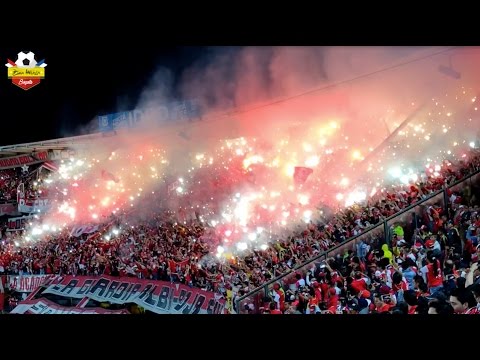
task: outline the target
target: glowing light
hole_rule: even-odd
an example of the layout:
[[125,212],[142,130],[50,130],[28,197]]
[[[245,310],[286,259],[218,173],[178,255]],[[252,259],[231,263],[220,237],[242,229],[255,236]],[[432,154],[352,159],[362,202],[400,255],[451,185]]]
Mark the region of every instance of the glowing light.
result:
[[248,235],[248,239],[251,241],[253,241],[257,239],[257,234],[253,233],[251,233]]
[[409,176],[407,175],[403,175],[400,177],[400,181],[404,184],[408,184],[409,182]]
[[362,155],[360,151],[356,150],[352,153],[352,158],[355,160],[360,160],[362,159]]
[[475,148],[475,141],[474,143],[473,141],[469,143],[469,145],[471,148]]
[[287,164],[284,168],[284,172],[288,177],[292,177],[294,175],[295,171],[295,166],[291,164]]
[[336,199],[339,201],[343,200],[344,196],[343,194],[339,193],[336,195]]
[[220,254],[224,253],[225,249],[221,246],[218,246],[217,249],[217,253]]
[[345,177],[340,180],[340,185],[344,187],[348,186],[349,184],[349,179]]
[[365,200],[366,198],[366,193],[362,191],[355,190],[348,194],[345,202],[345,206],[348,207],[354,204],[355,203],[359,203]]
[[262,157],[258,155],[253,155],[243,160],[243,165],[245,169],[247,169],[251,166],[249,165],[261,163],[264,161],[263,157]]
[[313,148],[311,144],[307,143],[303,143],[303,148],[305,152],[312,152],[313,150]]
[[305,212],[304,210],[303,216],[305,221],[308,222],[310,221],[312,215],[312,211],[310,210],[306,210]]
[[303,205],[307,205],[309,202],[309,197],[307,195],[301,194],[297,196],[297,198],[300,204]]
[[309,167],[314,167],[318,165],[319,163],[319,157],[317,156],[311,156],[305,161],[305,165]]
[[402,171],[400,167],[394,167],[390,169],[389,172],[390,175],[395,178],[400,178],[402,175]]
[[238,250],[241,251],[243,251],[247,249],[248,247],[247,243],[243,242],[239,242],[238,244],[237,242],[237,246],[236,244]]
[[265,251],[268,247],[268,245],[264,244],[263,243],[260,247],[261,250]]
[[225,236],[229,237],[232,233],[232,231],[230,230],[226,230],[225,232]]
[[183,193],[183,188],[180,186],[176,188],[177,193]]
[[257,229],[257,234],[260,234],[265,230],[261,227],[257,227],[256,231]]

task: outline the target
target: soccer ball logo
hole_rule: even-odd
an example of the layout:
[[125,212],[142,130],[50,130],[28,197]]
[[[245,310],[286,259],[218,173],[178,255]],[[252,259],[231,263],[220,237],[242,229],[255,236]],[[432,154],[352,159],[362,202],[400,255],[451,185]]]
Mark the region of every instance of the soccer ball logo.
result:
[[17,54],[17,59],[15,62],[7,58],[7,62],[5,65],[8,69],[8,78],[11,79],[13,84],[25,90],[27,90],[39,84],[41,80],[45,77],[45,68],[47,65],[44,59],[37,62],[35,55],[32,51],[26,52],[22,51]]
[[34,68],[37,64],[34,53],[30,51],[30,52],[27,53],[23,52],[19,52],[17,56],[17,61],[16,59],[15,64],[17,67],[24,68]]

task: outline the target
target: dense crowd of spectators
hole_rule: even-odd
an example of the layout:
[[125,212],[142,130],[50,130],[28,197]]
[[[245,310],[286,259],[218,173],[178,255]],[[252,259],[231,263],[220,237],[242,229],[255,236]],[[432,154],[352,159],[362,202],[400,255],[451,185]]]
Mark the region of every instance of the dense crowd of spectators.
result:
[[[357,204],[339,212],[325,223],[319,224],[310,223],[290,235],[277,239],[266,250],[246,250],[243,257],[233,257],[219,262],[214,256],[217,245],[208,234],[213,230],[201,221],[193,220],[183,224],[177,222],[173,212],[160,210],[142,221],[129,225],[127,216],[110,217],[99,232],[75,237],[66,230],[59,234],[46,236],[41,242],[16,246],[15,242],[21,234],[9,233],[0,242],[0,274],[58,274],[131,276],[177,282],[223,294],[233,304],[235,299],[274,278],[290,271],[298,265],[362,232],[412,204],[480,169],[480,155],[473,151],[468,160],[455,165],[445,163],[436,176],[428,171],[420,182],[383,191],[364,205]],[[293,282],[276,284],[271,294],[265,294],[261,306],[247,304],[248,311],[277,313],[356,312],[445,312],[458,300],[459,308],[468,303],[469,312],[474,306],[469,277],[477,279],[480,270],[476,270],[478,227],[478,189],[467,186],[460,191],[449,192],[451,214],[447,214],[441,206],[428,206],[420,217],[407,224],[396,224],[392,239],[379,241],[380,249],[366,243],[362,250],[333,258],[306,273],[296,273]],[[105,239],[105,233],[111,234],[114,229],[118,233],[109,240]]]

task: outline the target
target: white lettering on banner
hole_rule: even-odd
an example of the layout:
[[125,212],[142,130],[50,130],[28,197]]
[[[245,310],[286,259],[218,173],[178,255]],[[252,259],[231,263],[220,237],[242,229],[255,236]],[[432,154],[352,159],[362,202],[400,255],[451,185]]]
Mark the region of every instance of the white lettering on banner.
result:
[[17,217],[8,219],[8,230],[23,230],[28,220],[33,219],[33,216],[25,216],[21,217]]
[[7,281],[8,287],[11,291],[22,292],[28,292],[26,293],[33,292],[37,288],[42,285],[50,278],[55,275],[24,275],[22,276],[9,276]]
[[45,299],[34,299],[36,300],[25,301],[18,305],[11,313],[16,314],[84,314],[128,314],[128,311],[123,309],[121,310],[108,310],[100,308],[89,308],[89,309],[73,307],[66,307],[58,305],[52,302]]
[[222,314],[225,306],[225,300],[217,298],[213,292],[209,292],[179,284],[172,284],[168,282],[151,280],[144,280],[128,278],[117,278],[106,276],[99,278],[94,278],[82,276],[67,276],[57,282],[53,281],[41,294],[52,294],[80,299],[86,297],[102,302],[107,302],[119,304],[134,303],[150,311],[161,314]]
[[18,211],[23,213],[42,212],[48,210],[51,205],[49,199],[42,199],[28,200],[30,199],[25,200],[24,198],[20,198],[19,200],[18,207]]

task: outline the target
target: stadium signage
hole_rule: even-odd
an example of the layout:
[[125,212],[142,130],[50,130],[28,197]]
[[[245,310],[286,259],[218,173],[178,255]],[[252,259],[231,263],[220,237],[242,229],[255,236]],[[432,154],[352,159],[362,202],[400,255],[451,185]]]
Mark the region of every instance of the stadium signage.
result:
[[97,278],[82,276],[66,276],[62,278],[54,279],[51,283],[42,293],[75,298],[89,298],[101,302],[109,302],[119,304],[135,303],[147,310],[160,314],[220,314],[224,312],[225,301],[212,292],[208,292],[181,284],[172,284],[168,282],[151,280],[144,280],[133,278],[116,278],[108,276]]
[[41,151],[43,152],[34,153],[30,155],[24,155],[12,157],[4,158],[0,158],[0,169],[5,169],[10,168],[19,167],[23,165],[30,165],[48,160],[49,160],[49,155],[47,151]]
[[184,121],[200,119],[201,117],[201,109],[198,101],[194,100],[185,100],[183,101],[179,101],[167,103],[156,107],[148,108],[144,110],[137,109],[130,111],[126,111],[110,114],[98,116],[99,132],[105,132],[114,131],[123,128],[133,128],[137,127],[139,123],[145,119],[154,119],[158,124],[162,124],[177,121]]

